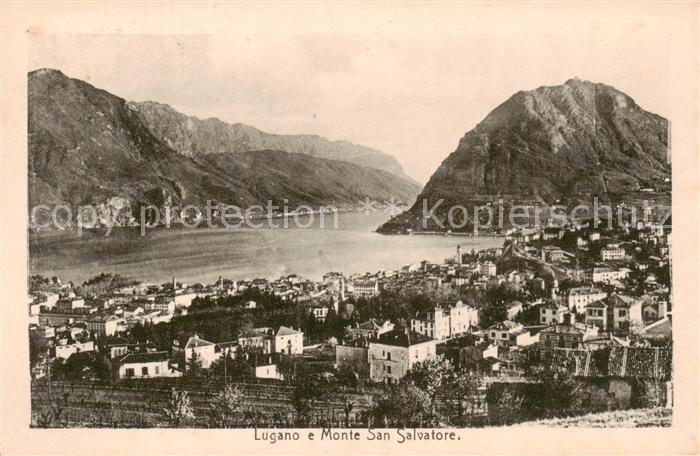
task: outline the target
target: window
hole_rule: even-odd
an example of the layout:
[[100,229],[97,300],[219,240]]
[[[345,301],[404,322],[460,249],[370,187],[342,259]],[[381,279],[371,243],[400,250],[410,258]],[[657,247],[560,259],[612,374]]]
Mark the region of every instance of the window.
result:
[[158,375],[160,374],[160,366],[155,366],[155,374]]
[[392,369],[391,366],[388,366],[387,369],[387,373],[390,374],[392,373]]
[[388,352],[387,355],[387,360],[391,360],[391,352]]
[[149,367],[145,366],[143,367],[142,368],[142,372],[141,372],[143,376],[147,376],[148,374],[148,368]]
[[126,377],[133,377],[134,375],[134,369],[132,368],[127,368],[126,371]]

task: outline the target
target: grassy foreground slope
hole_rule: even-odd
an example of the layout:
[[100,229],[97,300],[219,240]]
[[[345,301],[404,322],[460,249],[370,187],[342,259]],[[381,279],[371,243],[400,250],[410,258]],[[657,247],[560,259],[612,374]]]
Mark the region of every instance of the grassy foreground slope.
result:
[[516,426],[522,427],[537,426],[552,427],[588,427],[592,428],[605,427],[630,428],[637,427],[670,427],[672,423],[672,409],[668,408],[651,408],[647,409],[640,409],[588,414],[577,417],[554,419],[540,420],[517,424]]

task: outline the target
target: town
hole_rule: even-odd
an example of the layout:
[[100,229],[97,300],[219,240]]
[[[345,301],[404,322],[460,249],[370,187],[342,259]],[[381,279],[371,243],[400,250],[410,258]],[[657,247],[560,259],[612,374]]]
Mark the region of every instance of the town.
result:
[[608,227],[589,224],[507,231],[502,247],[473,251],[457,250],[440,264],[421,261],[401,268],[357,275],[328,272],[317,282],[291,274],[277,279],[237,280],[221,277],[213,284],[183,283],[175,277],[163,284],[151,284],[105,272],[79,285],[55,277],[30,276],[28,301],[33,425],[47,427],[75,426],[118,427],[138,426],[257,427],[311,426],[328,427],[425,427],[502,425],[542,418],[554,418],[614,410],[661,408],[670,410],[673,401],[672,364],[671,227],[639,222]]

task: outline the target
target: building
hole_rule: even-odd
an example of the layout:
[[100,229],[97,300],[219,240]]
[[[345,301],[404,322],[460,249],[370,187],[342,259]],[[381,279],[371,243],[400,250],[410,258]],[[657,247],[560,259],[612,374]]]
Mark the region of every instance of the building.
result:
[[182,372],[169,365],[169,359],[168,352],[164,351],[154,352],[136,353],[128,354],[119,361],[118,375],[120,379],[137,378],[172,377],[180,376]]
[[494,324],[485,330],[485,338],[491,342],[497,342],[515,344],[516,340],[515,341],[516,336],[524,331],[524,325],[508,320]]
[[609,246],[600,250],[601,261],[620,260],[624,260],[625,256],[625,251],[623,248],[616,246]]
[[378,280],[374,279],[375,280],[358,280],[352,282],[352,291],[353,295],[360,297],[370,297],[375,296],[379,294],[379,284]]
[[497,268],[495,263],[488,261],[481,264],[480,269],[480,273],[485,276],[489,277],[496,276],[497,272]]
[[195,298],[199,296],[197,293],[191,292],[180,294],[175,294],[173,298],[176,307],[183,308],[188,308],[191,306],[192,302]]
[[83,308],[85,307],[85,300],[81,298],[66,298],[56,301],[56,307],[58,311],[65,312],[70,312],[76,309]]
[[513,320],[519,313],[523,311],[523,303],[519,301],[513,301],[507,305],[507,317],[509,320]]
[[382,334],[393,330],[395,325],[388,320],[383,321],[376,319],[372,319],[359,324],[354,328],[350,328],[349,331],[352,339],[365,338],[369,339],[377,337]]
[[567,254],[564,250],[557,248],[549,246],[544,246],[541,251],[541,258],[543,261],[553,263],[563,261],[567,259]]
[[608,325],[609,329],[613,331],[624,331],[629,330],[632,325],[643,326],[642,305],[642,301],[631,297],[614,293],[605,300],[609,308]]
[[426,336],[410,331],[396,328],[391,331],[382,335],[375,341],[369,343],[368,352],[370,368],[370,379],[375,382],[398,383],[415,364],[436,358],[436,351],[437,341]]
[[595,326],[601,330],[606,331],[608,327],[608,305],[602,300],[598,300],[586,305],[585,310],[585,321],[586,325]]
[[329,311],[329,307],[326,305],[318,303],[313,303],[306,306],[306,308],[310,315],[313,315],[315,320],[321,322],[325,321]]
[[98,336],[113,336],[117,331],[119,320],[119,318],[113,315],[108,316],[100,316],[89,319],[86,322],[87,330],[92,333]]
[[361,340],[360,338],[342,345],[336,345],[336,362],[335,367],[339,370],[347,370],[353,372],[361,378],[365,378],[369,377],[369,355],[368,344],[361,344],[356,342]]
[[411,330],[419,334],[438,340],[447,340],[450,336],[450,323],[449,312],[439,307],[437,307],[432,310],[427,312],[424,319],[411,319]]
[[127,341],[111,344],[107,346],[107,351],[108,349],[110,359],[118,359],[128,354],[135,353],[155,352],[158,351],[156,347],[152,342],[140,343],[130,343]]
[[586,272],[585,279],[586,282],[591,284],[600,283],[608,283],[625,279],[631,271],[626,268],[612,268],[604,267],[600,268],[596,267]]
[[470,332],[471,328],[477,326],[479,321],[478,310],[466,305],[461,300],[453,306],[447,309],[436,307],[431,311],[427,312],[423,319],[411,319],[411,330],[418,333],[432,338],[438,340],[445,340],[464,335]]
[[185,370],[189,370],[193,358],[195,358],[202,368],[209,368],[213,362],[219,358],[220,354],[215,344],[200,338],[199,338],[197,334],[189,338],[184,348],[185,358]]
[[580,287],[578,288],[572,288],[569,293],[568,298],[568,305],[570,310],[574,310],[578,313],[583,313],[585,310],[585,306],[595,301],[600,300],[606,297],[607,293],[597,288],[591,287]]
[[88,341],[83,343],[79,342],[75,342],[71,344],[57,345],[55,348],[55,352],[56,358],[63,359],[67,359],[73,354],[81,352],[86,352],[95,351],[94,341]]
[[303,332],[295,330],[294,328],[289,328],[281,325],[274,337],[274,351],[277,353],[291,354],[289,355],[300,354],[303,352]]
[[580,323],[573,323],[565,322],[565,323],[553,325],[540,331],[539,336],[539,345],[541,350],[547,352],[554,348],[579,348],[584,341],[598,336],[598,327],[590,326]]
[[273,333],[272,328],[261,327],[263,328],[256,328],[249,330],[244,330],[239,336],[237,340],[240,347],[244,350],[251,350],[253,351],[258,350],[264,354],[268,354],[273,352],[274,337],[272,337]]
[[255,377],[257,378],[270,379],[283,380],[283,375],[279,371],[277,365],[273,363],[264,363],[255,366]]
[[569,313],[569,308],[566,306],[551,303],[540,306],[540,323],[546,325],[550,325],[564,322],[565,316]]

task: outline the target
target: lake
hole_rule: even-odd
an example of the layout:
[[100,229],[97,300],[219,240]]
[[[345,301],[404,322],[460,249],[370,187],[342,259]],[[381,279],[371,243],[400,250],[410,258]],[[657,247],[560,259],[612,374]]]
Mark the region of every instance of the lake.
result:
[[148,230],[143,238],[139,228],[115,228],[109,237],[93,232],[82,233],[72,232],[32,235],[29,244],[29,269],[31,274],[55,275],[78,284],[102,272],[112,272],[153,283],[169,281],[173,276],[185,283],[213,283],[219,276],[236,280],[260,277],[270,279],[293,273],[317,281],[325,272],[336,271],[351,274],[398,268],[422,260],[438,262],[454,254],[458,244],[465,251],[501,246],[502,238],[430,235],[392,236],[377,234],[374,230],[391,216],[388,212],[376,211],[368,214],[353,212],[339,214],[335,228],[330,214],[326,214],[325,227],[321,229],[318,214],[312,219],[300,219],[311,228],[240,228],[234,229],[212,228],[160,228]]

